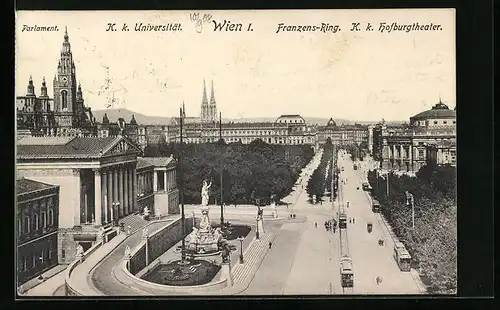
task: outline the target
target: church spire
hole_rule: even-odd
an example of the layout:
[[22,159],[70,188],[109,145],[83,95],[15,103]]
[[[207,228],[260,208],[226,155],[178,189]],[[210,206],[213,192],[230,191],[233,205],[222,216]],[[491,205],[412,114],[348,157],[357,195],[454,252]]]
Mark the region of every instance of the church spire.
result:
[[211,82],[211,94],[210,103],[211,105],[215,105],[216,104],[214,92],[214,88],[213,79]]
[[63,44],[62,53],[69,53],[71,52],[69,38],[67,30],[67,27],[65,27],[65,31]]
[[41,97],[45,97],[49,96],[47,94],[47,89],[46,84],[45,77],[43,77],[41,89]]
[[206,86],[205,79],[203,81],[203,93],[202,104],[204,105],[208,104],[208,102],[206,90]]
[[35,95],[33,82],[31,74],[30,76],[27,88],[27,95]]

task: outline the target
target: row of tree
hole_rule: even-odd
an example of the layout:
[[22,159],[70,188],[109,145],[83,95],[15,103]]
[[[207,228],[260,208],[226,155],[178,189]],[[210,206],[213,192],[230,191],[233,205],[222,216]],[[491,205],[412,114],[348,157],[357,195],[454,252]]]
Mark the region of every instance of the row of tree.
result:
[[[184,144],[184,201],[188,204],[201,204],[201,189],[203,180],[212,181],[210,200],[210,204],[220,203],[221,195],[220,174],[222,170],[222,192],[223,202],[227,204],[254,204],[258,200],[266,204],[270,202],[271,195],[275,194],[278,201],[290,193],[302,170],[312,158],[315,152],[309,145],[281,145],[267,144],[258,138],[249,144],[235,143],[226,144],[223,140],[216,143],[190,144]],[[169,156],[173,154],[175,158],[180,158],[180,143],[168,143],[160,141],[157,145],[149,145],[144,152],[145,156]],[[178,185],[181,181],[178,170]]]
[[330,139],[327,140],[323,147],[323,152],[322,157],[318,166],[315,170],[310,177],[306,189],[309,199],[311,203],[316,203],[321,202],[326,189],[329,189],[331,185],[331,178],[329,184],[327,181],[326,174],[328,166],[329,163],[333,157],[334,151],[334,147],[332,144]]
[[368,147],[366,143],[367,142],[364,142],[358,145],[354,143],[348,144],[344,146],[344,149],[350,154],[351,158],[353,161],[357,160],[361,160],[361,162],[366,155],[367,155],[368,151]]
[[[373,195],[381,202],[381,210],[393,229],[395,233],[406,246],[412,256],[414,263],[414,267],[419,267],[421,278],[427,286],[430,293],[443,294],[456,293],[457,285],[457,211],[456,188],[456,168],[449,166],[425,166],[417,172],[416,177],[389,175],[389,196],[386,192],[387,180],[378,176],[377,171],[370,171],[368,177],[373,190]],[[407,200],[406,191],[413,194],[415,216],[413,229],[411,200]]]

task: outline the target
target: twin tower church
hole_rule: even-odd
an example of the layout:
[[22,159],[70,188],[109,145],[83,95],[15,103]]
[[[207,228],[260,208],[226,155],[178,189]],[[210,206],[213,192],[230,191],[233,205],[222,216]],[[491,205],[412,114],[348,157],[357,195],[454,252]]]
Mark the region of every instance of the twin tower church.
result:
[[[91,108],[85,105],[81,87],[76,78],[76,69],[68,34],[66,28],[56,74],[53,80],[53,99],[48,96],[45,78],[41,81],[40,95],[36,96],[34,83],[31,75],[28,82],[27,93],[23,96],[16,96],[17,126],[18,131],[29,131],[30,135],[49,136],[64,136],[69,135],[98,136],[99,125],[92,113]],[[203,80],[203,94],[200,117],[201,122],[209,123],[218,121],[218,117],[213,83],[212,81],[210,102],[207,97],[206,84]]]

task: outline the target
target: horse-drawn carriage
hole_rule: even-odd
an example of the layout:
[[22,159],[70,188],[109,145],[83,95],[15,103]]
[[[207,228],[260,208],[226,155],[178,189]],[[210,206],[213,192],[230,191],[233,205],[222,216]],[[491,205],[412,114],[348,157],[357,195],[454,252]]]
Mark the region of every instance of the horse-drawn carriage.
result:
[[369,222],[368,224],[367,222],[367,232],[370,233],[372,232],[373,224]]

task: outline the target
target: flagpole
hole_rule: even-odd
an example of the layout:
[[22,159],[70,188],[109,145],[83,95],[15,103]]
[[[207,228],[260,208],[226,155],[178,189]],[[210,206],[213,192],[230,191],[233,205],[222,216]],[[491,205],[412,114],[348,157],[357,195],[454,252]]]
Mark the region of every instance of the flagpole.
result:
[[180,170],[179,168],[180,174],[180,190],[181,212],[181,219],[182,235],[181,258],[181,262],[184,263],[186,258],[185,247],[185,221],[184,198],[184,178],[183,159],[184,155],[183,153],[184,149],[183,144],[183,133],[184,103],[183,106],[180,110]]
[[[220,197],[221,215],[220,219],[221,223],[221,230],[224,230],[224,219],[223,200],[223,160],[221,155],[220,164]],[[221,113],[220,111],[219,128],[219,141],[221,148],[222,146],[222,122]]]

